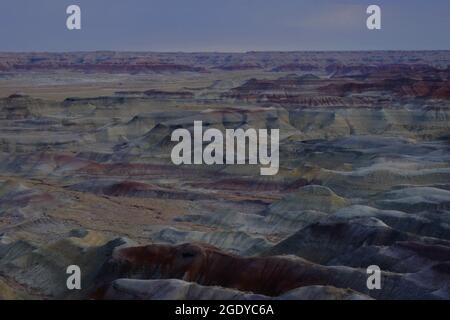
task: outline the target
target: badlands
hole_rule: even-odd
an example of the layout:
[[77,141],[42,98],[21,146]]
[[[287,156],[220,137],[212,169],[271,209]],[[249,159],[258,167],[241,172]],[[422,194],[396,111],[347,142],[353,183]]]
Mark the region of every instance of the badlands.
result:
[[[132,53],[114,52],[40,53],[0,53],[0,299],[450,299],[450,51],[408,52],[364,52]],[[277,175],[260,175],[258,165],[174,165],[170,157],[174,144],[170,134],[177,129],[193,130],[194,121],[202,121],[203,129],[279,129],[279,169]],[[82,290],[68,290],[66,269],[70,265],[80,266]],[[368,290],[366,267],[377,264],[381,270],[381,289]]]

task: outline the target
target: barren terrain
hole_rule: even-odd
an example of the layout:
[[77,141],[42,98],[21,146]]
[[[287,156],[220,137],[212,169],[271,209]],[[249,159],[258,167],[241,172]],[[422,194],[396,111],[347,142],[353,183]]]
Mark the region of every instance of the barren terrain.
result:
[[[9,299],[444,299],[450,299],[450,51],[408,52],[289,52],[211,53],[102,53],[0,53],[0,298]],[[171,132],[177,128],[192,130],[194,120],[201,120],[207,128],[280,128],[280,170],[276,176],[259,176],[259,168],[251,165],[177,166],[170,161]],[[82,291],[66,290],[66,267],[75,264],[82,268]],[[368,290],[366,267],[377,264],[382,270],[382,290]]]

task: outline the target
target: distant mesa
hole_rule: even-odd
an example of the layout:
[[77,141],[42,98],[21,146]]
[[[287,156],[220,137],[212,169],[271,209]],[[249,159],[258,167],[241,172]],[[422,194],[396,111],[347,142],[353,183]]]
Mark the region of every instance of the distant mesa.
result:
[[281,72],[300,71],[307,72],[316,71],[320,69],[317,65],[309,64],[300,64],[292,63],[290,64],[286,64],[278,66],[272,69],[272,71],[277,72]]
[[228,71],[247,70],[263,69],[263,67],[261,65],[257,64],[231,64],[227,65],[223,65],[215,67],[213,68],[216,69],[224,70]]

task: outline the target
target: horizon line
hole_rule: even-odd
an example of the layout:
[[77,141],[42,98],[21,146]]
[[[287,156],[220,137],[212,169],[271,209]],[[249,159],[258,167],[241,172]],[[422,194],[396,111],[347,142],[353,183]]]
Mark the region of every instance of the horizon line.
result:
[[0,54],[14,54],[37,53],[63,54],[72,53],[105,53],[109,52],[114,53],[144,53],[167,54],[238,54],[261,53],[298,53],[302,52],[315,53],[352,53],[375,52],[438,52],[436,51],[445,52],[450,52],[450,49],[359,49],[351,49],[347,50],[343,49],[329,50],[287,50],[259,50],[237,51],[224,51],[216,50],[194,51],[169,51],[147,50],[124,50],[100,49],[98,50],[67,50],[55,51],[51,50],[47,51],[43,50],[13,51],[4,51],[0,50]]

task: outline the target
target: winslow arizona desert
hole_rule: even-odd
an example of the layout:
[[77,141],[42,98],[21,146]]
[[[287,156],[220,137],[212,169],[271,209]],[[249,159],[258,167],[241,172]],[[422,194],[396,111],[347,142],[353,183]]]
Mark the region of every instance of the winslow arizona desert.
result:
[[[99,51],[64,53],[0,53],[0,299],[450,299],[450,51],[268,52],[227,53],[156,53]],[[279,169],[275,175],[261,175],[259,164],[174,164],[170,154],[176,143],[170,136],[175,129],[193,131],[194,121],[202,121],[203,129],[279,129]],[[81,290],[68,290],[66,270],[73,264],[81,269]],[[378,266],[381,271],[381,289],[367,287],[367,267]]]

